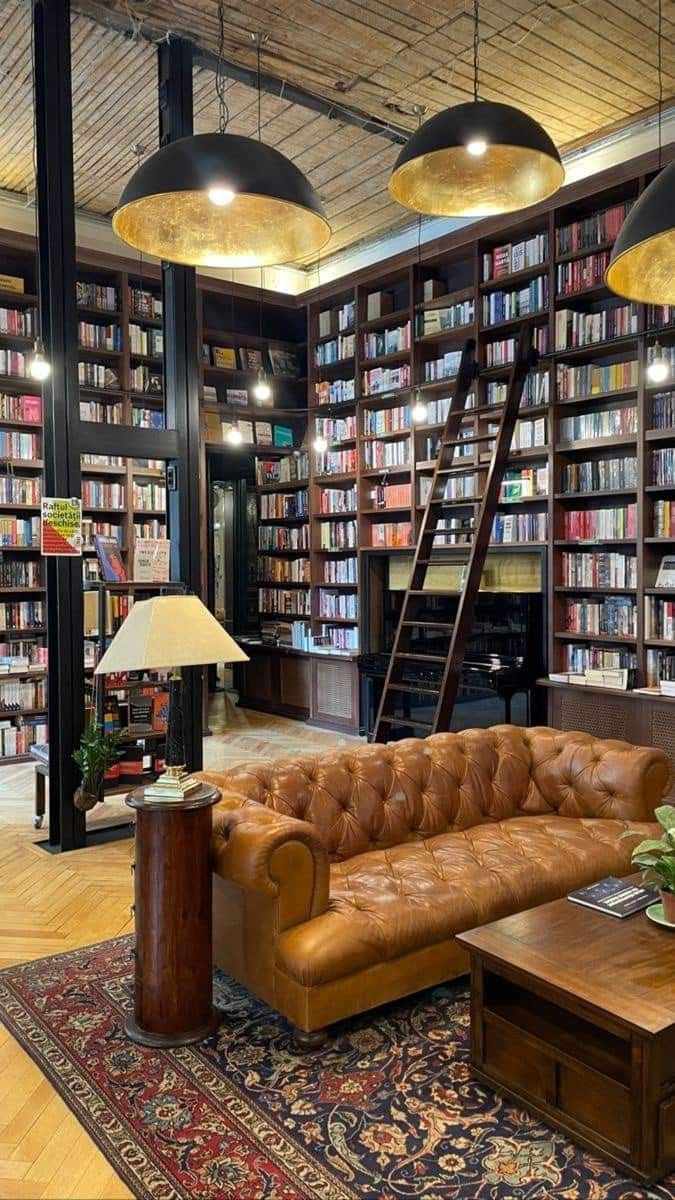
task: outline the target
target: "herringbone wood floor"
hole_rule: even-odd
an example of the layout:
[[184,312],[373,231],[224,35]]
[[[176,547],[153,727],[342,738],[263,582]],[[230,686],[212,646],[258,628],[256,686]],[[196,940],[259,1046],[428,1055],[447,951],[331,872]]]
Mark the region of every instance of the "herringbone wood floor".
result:
[[[48,855],[34,844],[45,832],[36,833],[32,825],[33,767],[25,765],[0,768],[0,967],[30,960],[132,932],[130,914],[132,841],[126,840],[57,856]],[[0,1200],[65,1200],[66,1196],[86,1200],[111,1200],[132,1196],[56,1092],[10,1035],[0,1025]],[[313,729],[300,723],[228,707],[225,722],[222,699],[210,716],[214,736],[205,740],[205,765],[215,769],[240,762],[300,752],[307,753],[353,739]],[[106,820],[123,812],[119,802],[106,802]]]

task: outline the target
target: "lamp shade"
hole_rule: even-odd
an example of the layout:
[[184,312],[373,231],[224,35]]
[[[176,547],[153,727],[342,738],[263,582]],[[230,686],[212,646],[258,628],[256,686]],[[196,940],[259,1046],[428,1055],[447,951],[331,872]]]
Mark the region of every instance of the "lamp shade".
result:
[[606,284],[614,293],[633,301],[658,305],[675,305],[675,159],[660,172],[644,191],[627,216],[614,245],[605,277]]
[[511,212],[543,200],[554,193],[564,181],[564,171],[555,143],[537,122],[515,107],[495,102],[476,100],[444,110],[420,126],[400,152],[389,181],[389,193],[403,205],[420,213],[445,216],[479,216]]
[[200,665],[221,662],[227,663],[249,661],[247,656],[217,621],[196,595],[169,595],[136,602],[95,669],[95,674]]
[[304,174],[279,151],[257,140],[225,133],[208,133],[181,138],[161,148],[142,163],[127,182],[112,221],[114,231],[124,242],[143,252],[171,262],[197,266],[226,267],[263,266],[291,262],[301,256],[314,256],[328,241],[331,231],[319,198]]

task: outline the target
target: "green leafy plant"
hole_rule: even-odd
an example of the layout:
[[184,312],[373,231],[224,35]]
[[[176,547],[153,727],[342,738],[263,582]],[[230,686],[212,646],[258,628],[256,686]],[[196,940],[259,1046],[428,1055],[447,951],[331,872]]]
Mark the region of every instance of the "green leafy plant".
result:
[[101,725],[93,719],[85,729],[80,740],[80,746],[73,754],[73,758],[80,769],[82,776],[82,791],[97,797],[102,784],[105,773],[120,758],[119,743],[120,735],[118,731],[106,733]]
[[[675,894],[675,806],[663,805],[655,809],[655,816],[664,832],[660,838],[648,838],[636,846],[632,853],[632,863],[644,869],[646,881],[657,882],[663,891]],[[621,836],[638,836],[631,831],[627,831]]]

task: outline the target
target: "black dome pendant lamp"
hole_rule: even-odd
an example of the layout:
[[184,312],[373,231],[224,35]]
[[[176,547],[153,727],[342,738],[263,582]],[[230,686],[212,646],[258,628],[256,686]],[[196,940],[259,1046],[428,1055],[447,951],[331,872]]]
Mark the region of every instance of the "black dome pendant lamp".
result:
[[662,62],[661,0],[658,5],[658,174],[644,191],[627,216],[614,245],[605,277],[606,285],[618,295],[632,301],[662,306],[675,304],[675,160],[661,170],[662,101],[663,97]]
[[545,199],[557,191],[564,179],[564,169],[554,142],[539,124],[517,108],[501,103],[478,100],[479,26],[478,0],[474,0],[474,100],[442,111],[426,122],[414,133],[400,152],[389,181],[389,192],[401,205],[428,215],[477,217],[512,212]]
[[[256,139],[226,133],[227,111],[223,65],[224,39],[224,6],[219,2],[220,38],[216,88],[220,105],[219,132],[188,136],[169,144],[150,156],[133,174],[123,191],[112,222],[115,233],[135,249],[164,260],[191,266],[233,268],[284,264],[318,252],[332,235],[320,199],[303,173],[280,152]],[[260,103],[259,42],[258,38],[258,99]]]

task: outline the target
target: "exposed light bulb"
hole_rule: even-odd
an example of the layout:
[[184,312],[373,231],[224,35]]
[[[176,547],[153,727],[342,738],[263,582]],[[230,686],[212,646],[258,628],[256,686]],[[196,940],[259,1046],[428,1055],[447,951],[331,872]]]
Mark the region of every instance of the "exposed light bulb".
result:
[[272,393],[271,388],[262,371],[261,370],[258,374],[257,380],[253,388],[253,394],[255,399],[259,401],[265,401],[269,399]]
[[671,369],[670,363],[664,354],[658,341],[656,341],[654,345],[651,358],[647,368],[647,377],[650,382],[655,383],[664,383],[669,377]]
[[232,203],[235,197],[235,192],[230,188],[220,185],[212,186],[208,191],[208,197],[211,203],[219,207],[224,207]]
[[328,444],[325,438],[321,436],[317,436],[314,440],[313,444],[313,448],[316,453],[322,454],[326,452],[328,448]]
[[414,423],[418,424],[422,424],[426,422],[428,414],[428,406],[418,396],[411,412],[411,418]]
[[484,139],[478,138],[474,138],[467,143],[466,148],[469,154],[475,157],[479,157],[485,154],[487,147],[487,143]]
[[241,445],[243,438],[242,432],[237,425],[231,427],[226,436],[229,444],[235,446]]
[[32,379],[40,382],[46,380],[49,376],[51,372],[51,366],[44,353],[43,345],[41,339],[36,339],[29,366],[29,373]]

